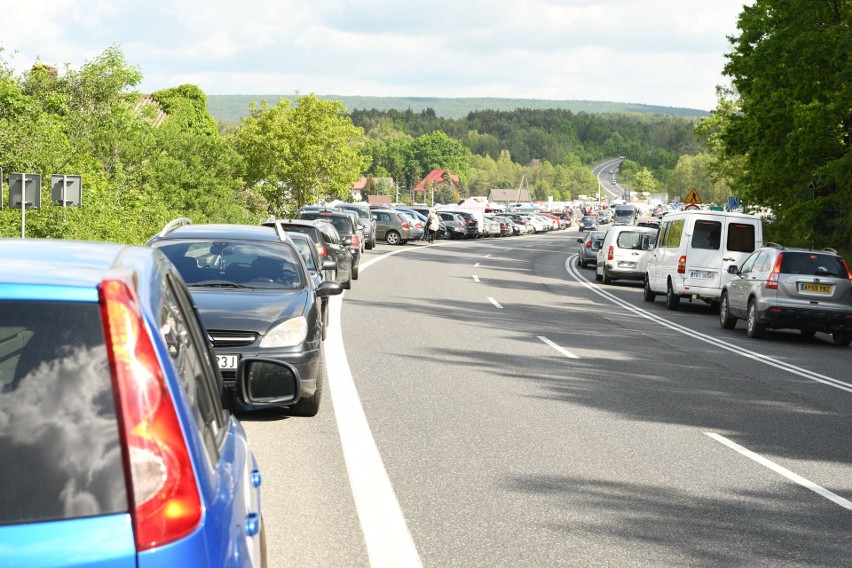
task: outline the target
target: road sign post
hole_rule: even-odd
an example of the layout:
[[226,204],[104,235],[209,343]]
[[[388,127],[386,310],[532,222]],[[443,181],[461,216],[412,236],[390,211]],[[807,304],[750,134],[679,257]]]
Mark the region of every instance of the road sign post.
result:
[[27,208],[39,209],[41,202],[41,174],[17,173],[9,173],[9,196],[10,208],[21,207],[21,239],[25,238],[25,221]]
[[78,175],[51,175],[51,197],[53,202],[62,205],[63,209],[63,223],[68,223],[64,213],[64,208],[68,206],[74,206],[81,207],[82,203],[82,178]]

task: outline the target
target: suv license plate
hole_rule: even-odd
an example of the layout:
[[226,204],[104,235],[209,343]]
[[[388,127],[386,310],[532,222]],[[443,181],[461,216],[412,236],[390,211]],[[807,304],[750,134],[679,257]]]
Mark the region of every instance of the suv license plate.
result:
[[831,294],[831,285],[826,285],[811,283],[802,283],[801,286],[801,290],[807,292],[812,292],[822,294]]
[[690,271],[690,278],[695,279],[711,280],[714,279],[715,275],[713,272],[705,271]]
[[235,354],[236,355],[218,355],[216,356],[218,367],[219,365],[220,370],[236,370],[239,362],[240,356]]
[[618,266],[619,264],[619,268],[628,268],[632,269],[636,268],[636,262],[619,261]]

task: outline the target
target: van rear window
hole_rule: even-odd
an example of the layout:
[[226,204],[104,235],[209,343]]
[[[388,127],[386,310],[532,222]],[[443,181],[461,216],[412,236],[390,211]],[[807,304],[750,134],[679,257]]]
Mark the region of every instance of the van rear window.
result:
[[753,252],[755,249],[755,226],[751,224],[739,223],[729,223],[728,227],[727,250],[741,252]]
[[697,219],[695,223],[693,233],[691,244],[692,248],[696,249],[715,250],[719,250],[721,243],[721,238],[722,226],[721,222],[715,221]]

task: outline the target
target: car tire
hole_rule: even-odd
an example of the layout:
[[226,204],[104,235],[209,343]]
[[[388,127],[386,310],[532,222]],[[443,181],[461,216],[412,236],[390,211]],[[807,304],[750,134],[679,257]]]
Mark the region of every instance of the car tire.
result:
[[737,318],[731,315],[729,309],[729,303],[727,293],[723,292],[720,299],[719,308],[719,319],[720,327],[727,329],[734,329],[737,322]]
[[653,292],[650,287],[649,279],[646,274],[644,285],[643,293],[643,297],[644,301],[649,302],[654,302],[657,294]]
[[758,321],[756,303],[753,299],[748,306],[747,329],[747,333],[748,337],[757,339],[762,338],[765,334],[766,328],[766,324]]
[[816,331],[812,329],[800,329],[800,333],[803,337],[808,338],[812,338],[816,335]]
[[313,417],[318,413],[324,388],[325,376],[324,354],[320,354],[318,367],[316,392],[310,397],[303,397],[294,405],[290,407],[288,414],[293,416],[308,417]]
[[351,289],[352,283],[352,279],[350,275],[350,278],[345,282],[341,282],[341,287],[346,290]]
[[844,331],[846,332],[833,332],[832,335],[833,342],[835,345],[844,347],[849,346],[852,341],[852,332]]
[[595,276],[595,280],[600,282],[603,279],[602,275],[598,274],[596,268]]
[[353,268],[352,273],[352,279],[354,280],[358,280],[359,272],[359,267],[357,266]]
[[579,256],[580,255],[578,255],[576,263],[579,268],[585,268],[585,262],[582,262]]
[[608,285],[612,283],[612,279],[609,275],[607,271],[606,266],[604,266],[603,271],[602,280],[604,284]]
[[396,245],[401,244],[401,238],[399,233],[392,230],[387,232],[386,236],[386,240],[389,245]]
[[666,298],[666,306],[668,309],[673,311],[678,309],[680,301],[680,297],[674,293],[670,280],[667,285]]
[[328,298],[324,298],[322,310],[323,310],[322,317],[323,324],[321,340],[326,341],[328,327],[329,317]]

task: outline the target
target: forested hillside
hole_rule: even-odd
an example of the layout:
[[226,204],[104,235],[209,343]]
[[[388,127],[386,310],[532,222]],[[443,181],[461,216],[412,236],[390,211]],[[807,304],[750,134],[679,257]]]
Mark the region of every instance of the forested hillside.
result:
[[[710,115],[706,110],[627,103],[578,100],[553,100],[497,98],[385,97],[321,95],[316,95],[318,99],[339,101],[348,111],[375,109],[381,111],[397,110],[401,111],[410,110],[416,114],[431,108],[437,116],[453,119],[465,117],[471,112],[483,110],[512,111],[519,108],[534,109],[557,109],[591,113],[640,113],[661,114],[686,117],[702,117]],[[243,117],[247,116],[250,103],[266,100],[271,104],[282,98],[292,99],[295,95],[208,95],[208,110],[215,119],[225,122],[238,122]]]

